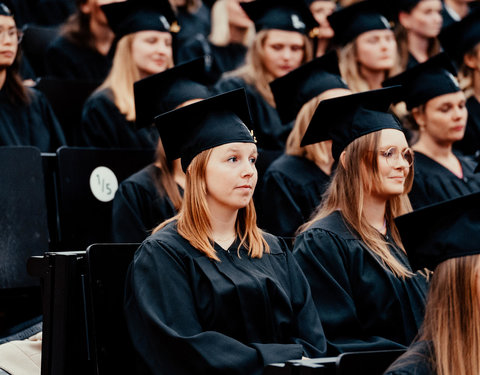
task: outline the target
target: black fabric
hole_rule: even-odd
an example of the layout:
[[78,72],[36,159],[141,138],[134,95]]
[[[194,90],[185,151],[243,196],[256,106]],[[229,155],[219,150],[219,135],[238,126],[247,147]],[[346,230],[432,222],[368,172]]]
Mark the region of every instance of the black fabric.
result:
[[181,26],[181,30],[177,35],[177,44],[180,49],[183,44],[192,39],[193,36],[200,34],[206,37],[210,32],[211,21],[210,20],[210,11],[203,2],[202,2],[199,8],[193,14],[187,11],[186,7],[177,7],[177,11],[176,14],[178,21]]
[[28,89],[31,101],[28,105],[17,105],[10,103],[6,95],[5,90],[0,90],[0,146],[24,146],[28,145],[37,147],[42,152],[53,152],[61,146],[66,144],[66,140],[61,127],[52,109],[44,95],[40,92],[34,89]]
[[412,189],[408,196],[414,209],[474,192],[480,191],[480,174],[474,174],[476,163],[471,157],[464,156],[457,152],[455,153],[461,165],[464,177],[460,178],[443,166],[427,156],[417,151],[414,160],[414,177]]
[[221,79],[215,86],[214,90],[218,92],[226,92],[241,87],[245,88],[252,118],[254,133],[258,141],[257,146],[260,148],[270,150],[283,150],[287,138],[293,126],[293,123],[286,124],[282,124],[278,113],[275,108],[270,105],[257,90],[254,86],[247,83],[241,77],[231,77]]
[[[293,252],[310,285],[314,301],[320,316],[327,340],[340,352],[392,349],[408,346],[414,338],[423,320],[424,309],[427,287],[425,278],[419,274],[403,279],[395,276],[350,228],[345,223],[339,210],[320,220],[296,238]],[[395,244],[388,234],[385,239],[390,245],[391,253],[402,265],[411,270],[406,256]]]
[[480,149],[480,104],[474,95],[467,100],[466,105],[468,112],[468,118],[464,136],[463,139],[455,143],[453,147],[461,152],[466,155],[475,155]]
[[91,48],[73,42],[64,36],[58,36],[48,47],[46,54],[46,70],[47,76],[72,80],[79,80],[93,82],[103,82],[109,72],[111,65],[111,57],[102,55],[97,51]]
[[113,101],[113,92],[109,89],[104,89],[93,94],[87,100],[84,106],[78,140],[80,146],[107,148],[133,148],[156,149],[158,141],[158,131],[154,128],[135,129],[134,123],[126,119],[125,115],[121,113]]
[[130,334],[137,350],[155,374],[242,374],[261,375],[266,364],[302,358],[302,356],[319,357],[326,355],[326,345],[321,324],[312,301],[307,282],[284,242],[268,234],[263,235],[270,247],[270,254],[264,254],[262,258],[251,259],[243,246],[237,255],[238,241],[234,242],[227,251],[215,245],[220,262],[209,259],[178,234],[175,221],[147,239],[137,251],[127,277],[125,312]]
[[267,170],[264,177],[262,192],[263,212],[267,213],[263,218],[263,224],[268,232],[283,237],[294,237],[295,233],[299,226],[306,222],[319,204],[330,179],[315,163],[305,158],[285,154],[273,162]]
[[434,355],[432,342],[419,341],[414,343],[408,348],[407,352],[398,358],[386,371],[384,375],[435,375],[437,374],[433,367]]
[[[164,191],[159,189],[162,170],[153,164],[151,164],[131,176],[120,184],[113,200],[112,215],[112,237],[115,242],[142,242],[158,224],[171,217],[177,213],[173,204]],[[182,187],[178,187],[182,195],[183,193]]]

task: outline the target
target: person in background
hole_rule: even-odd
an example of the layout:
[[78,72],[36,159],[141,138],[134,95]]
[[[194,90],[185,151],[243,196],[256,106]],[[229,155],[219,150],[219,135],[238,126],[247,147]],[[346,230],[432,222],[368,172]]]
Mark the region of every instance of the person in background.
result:
[[459,21],[468,15],[471,9],[478,6],[478,0],[443,0],[442,16],[443,18],[443,27],[447,27],[454,23]]
[[[121,182],[113,200],[112,215],[112,239],[117,242],[142,242],[157,225],[177,214],[181,206],[183,193],[185,186],[185,175],[181,167],[180,160],[167,161],[161,140],[159,140],[154,162]],[[137,128],[153,126],[155,116],[211,96],[205,84],[205,57],[168,69],[164,72],[153,75],[138,81],[134,84],[135,104],[137,113],[136,124]]]
[[404,348],[410,344],[422,323],[427,284],[425,276],[412,271],[393,218],[412,210],[407,195],[412,184],[413,176],[413,153],[408,145],[399,120],[387,111],[398,94],[398,86],[325,100],[319,104],[302,142],[305,145],[331,139],[333,157],[338,163],[321,203],[313,218],[301,228],[300,233],[295,239],[293,253],[309,282],[315,304],[324,328],[327,341],[339,352],[361,351]]
[[376,4],[370,0],[359,2],[334,12],[328,18],[329,22],[335,33],[333,40],[334,46],[338,49],[340,72],[349,87],[353,92],[358,92],[381,88],[381,82],[390,76],[398,72],[399,68],[397,45],[394,34],[386,18],[380,13]]
[[397,19],[395,31],[400,55],[402,70],[410,68],[429,59],[440,52],[440,44],[437,38],[442,28],[442,17],[441,13],[442,7],[442,0],[396,0],[395,7],[397,11],[396,18]]
[[21,56],[19,45],[22,34],[17,28],[13,14],[4,3],[0,3],[0,125],[0,146],[35,146],[42,152],[55,152],[57,148],[66,144],[64,133],[47,100],[42,93],[32,88],[25,87],[19,74],[19,68]]
[[334,35],[334,32],[329,23],[327,17],[337,9],[337,2],[334,0],[305,0],[306,3],[319,25],[317,33],[314,39],[314,53],[315,57],[323,56],[330,48],[330,42]]
[[133,86],[135,82],[150,75],[162,72],[173,66],[172,35],[178,32],[179,28],[168,0],[153,2],[146,0],[127,0],[127,1],[104,5],[101,9],[105,14],[109,24],[115,34],[115,51],[112,67],[108,76],[102,84],[85,102],[78,139],[81,146],[108,148],[147,148],[156,149],[158,141],[158,132],[153,128],[135,129],[134,124],[136,116],[134,102]]
[[401,99],[406,103],[406,107],[410,114],[410,120],[418,134],[418,140],[412,140],[415,156],[415,174],[412,189],[409,195],[411,203],[414,209],[430,204],[480,190],[480,175],[474,173],[476,164],[470,157],[466,157],[457,151],[453,149],[453,144],[463,138],[467,119],[466,99],[455,78],[456,71],[449,58],[442,53],[384,82],[384,86],[402,85],[403,91]]
[[480,283],[480,250],[478,246],[480,239],[480,193],[474,193],[426,207],[397,218],[397,225],[413,269],[428,269],[433,271],[430,282],[424,321],[417,338],[404,355],[397,359],[386,371],[385,375],[474,375],[480,373]]
[[46,67],[48,76],[62,79],[88,81],[100,84],[106,78],[111,66],[111,57],[109,53],[114,35],[108,24],[105,14],[101,11],[101,5],[119,1],[117,0],[76,0],[76,10],[61,27],[60,35],[50,43],[46,52]]
[[289,122],[295,119],[295,125],[287,140],[285,153],[272,163],[265,173],[262,188],[263,217],[261,222],[267,231],[273,234],[285,237],[294,237],[297,229],[308,220],[318,205],[329,181],[333,165],[333,159],[331,153],[331,141],[327,141],[305,146],[300,144],[318,104],[322,100],[350,93],[338,70],[338,62],[335,51],[331,51],[322,57],[312,60],[282,77],[271,82],[270,86],[275,99],[277,109],[283,122]]
[[157,117],[156,121],[168,160],[181,159],[182,167],[186,175],[184,201],[178,215],[160,225],[155,231],[138,249],[127,273],[124,309],[128,328],[135,348],[154,374],[218,374],[223,373],[261,375],[266,365],[304,357],[323,357],[327,352],[322,326],[312,301],[308,284],[285,243],[276,237],[261,231],[256,224],[256,217],[252,197],[257,178],[255,166],[257,151],[254,139],[248,127],[251,123],[245,91],[240,89],[198,102]]
[[467,98],[466,106],[468,111],[468,118],[464,138],[453,145],[455,149],[459,150],[466,155],[475,155],[480,149],[480,8],[473,11],[463,19],[443,29],[439,36],[442,46],[449,56],[456,64],[458,68],[458,75],[459,83]]

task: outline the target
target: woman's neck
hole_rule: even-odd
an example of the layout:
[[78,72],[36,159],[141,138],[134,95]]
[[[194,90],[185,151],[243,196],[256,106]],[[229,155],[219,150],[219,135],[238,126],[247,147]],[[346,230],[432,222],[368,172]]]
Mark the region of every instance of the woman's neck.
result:
[[212,234],[213,240],[223,248],[228,249],[233,242],[235,238],[236,234],[235,227],[238,211],[236,210],[232,212],[232,210],[222,209],[214,209],[211,204],[209,204],[210,216],[210,221],[212,230]]
[[318,39],[317,42],[315,57],[320,57],[324,55],[326,52],[330,40],[328,39],[322,38],[324,39]]
[[230,34],[230,43],[244,44],[246,34],[248,30],[247,28],[241,28],[230,24],[229,26]]
[[447,159],[454,155],[452,149],[452,143],[440,143],[433,140],[432,138],[420,135],[418,142],[413,145],[414,151],[418,151],[433,159],[439,161],[437,160]]
[[428,60],[428,55],[429,39],[422,36],[416,33],[410,32],[407,34],[408,44],[408,50],[413,57],[420,63],[422,63]]
[[370,195],[365,197],[364,201],[363,214],[368,224],[369,224],[383,234],[386,234],[387,231],[385,218],[386,206],[386,200]]
[[370,90],[378,89],[382,88],[382,83],[385,79],[386,78],[386,74],[384,70],[373,70],[363,66],[360,67],[360,72],[362,76],[366,81],[368,85]]
[[0,69],[0,90],[2,89],[5,83],[6,79],[6,75],[7,73],[6,68],[2,68],[4,69]]
[[110,49],[112,42],[114,38],[114,34],[109,27],[98,22],[92,18],[90,22],[90,29],[94,37],[94,43],[96,48],[99,53],[105,56],[107,55]]

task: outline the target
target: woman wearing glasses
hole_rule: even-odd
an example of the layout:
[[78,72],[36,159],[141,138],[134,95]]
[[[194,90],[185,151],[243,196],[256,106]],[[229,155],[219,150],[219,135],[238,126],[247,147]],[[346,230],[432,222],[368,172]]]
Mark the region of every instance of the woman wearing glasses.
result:
[[43,152],[54,152],[57,148],[66,143],[63,132],[47,100],[39,91],[25,87],[19,74],[20,55],[19,44],[22,34],[17,30],[15,20],[11,11],[5,4],[0,3],[0,125],[0,146],[29,145],[38,147]]
[[410,267],[393,219],[411,210],[407,194],[411,186],[413,177],[413,153],[409,147],[399,121],[387,111],[394,95],[398,94],[398,87],[370,91],[322,101],[319,105],[303,139],[302,145],[332,139],[332,156],[339,162],[330,184],[314,217],[300,228],[300,233],[295,240],[294,255],[309,281],[313,298],[320,316],[328,342],[340,352],[402,348],[408,346],[415,336],[422,321],[426,290],[426,279],[420,274],[414,274]]
[[415,175],[412,189],[409,195],[413,209],[470,193],[480,191],[480,175],[473,173],[477,163],[471,159],[452,149],[453,143],[462,139],[464,136],[467,119],[466,99],[455,78],[456,71],[452,64],[445,54],[439,54],[424,63],[420,64],[409,70],[384,82],[385,85],[401,84],[405,90],[403,98],[410,113],[410,118],[413,129],[418,132],[418,140],[413,146],[415,153]]

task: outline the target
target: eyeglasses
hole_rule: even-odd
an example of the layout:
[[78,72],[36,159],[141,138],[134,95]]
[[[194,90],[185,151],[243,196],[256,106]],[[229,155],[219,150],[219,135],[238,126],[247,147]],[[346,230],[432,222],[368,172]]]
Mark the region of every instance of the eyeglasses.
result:
[[413,151],[409,147],[402,152],[399,151],[397,147],[391,147],[386,150],[379,150],[379,154],[385,158],[388,165],[393,168],[398,166],[399,161],[401,156],[406,163],[407,163],[409,167],[413,164],[414,155]]
[[5,30],[1,31],[0,32],[0,41],[3,42],[6,38],[17,43],[20,43],[23,37],[23,32],[20,30],[13,28]]

